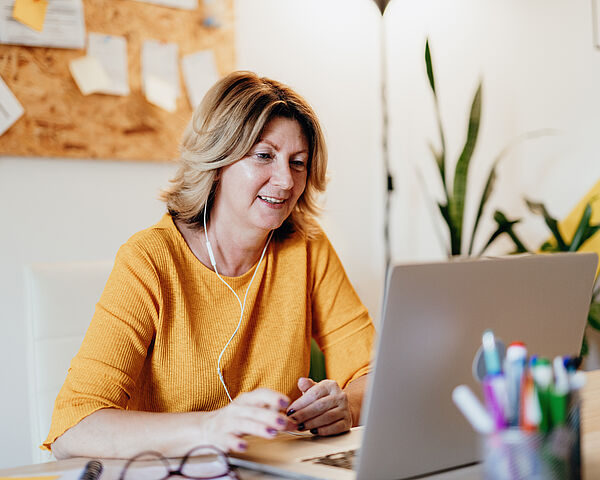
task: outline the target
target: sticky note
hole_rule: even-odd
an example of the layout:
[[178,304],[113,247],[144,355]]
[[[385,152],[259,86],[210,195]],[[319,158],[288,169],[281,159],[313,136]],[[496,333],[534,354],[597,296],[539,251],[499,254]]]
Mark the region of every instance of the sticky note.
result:
[[171,113],[176,110],[176,105],[177,93],[172,84],[154,75],[147,76],[144,87],[145,96],[149,102]]
[[74,79],[78,87],[83,95],[87,95],[107,89],[111,86],[111,81],[100,61],[96,58],[89,55],[72,60],[69,64],[69,68]]
[[13,18],[14,18],[25,25],[33,29],[41,32],[43,29],[48,4],[47,0],[16,0],[14,4],[13,13]]

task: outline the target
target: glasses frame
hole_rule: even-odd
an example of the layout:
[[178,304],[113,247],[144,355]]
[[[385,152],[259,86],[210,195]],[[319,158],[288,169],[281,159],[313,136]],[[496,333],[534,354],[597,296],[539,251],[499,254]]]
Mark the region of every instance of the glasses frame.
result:
[[[193,480],[208,480],[226,477],[236,480],[240,480],[236,472],[232,469],[227,456],[223,451],[216,447],[211,445],[200,445],[193,448],[184,455],[181,460],[178,467],[174,469],[171,465],[168,458],[159,452],[150,450],[141,452],[130,458],[124,466],[118,480],[124,480],[127,472],[131,464],[138,460],[143,456],[151,455],[162,462],[166,469],[168,475],[154,480],[165,480],[171,477],[176,476]],[[228,470],[223,474],[212,476],[189,476],[182,472],[183,468],[189,459],[195,457],[191,455],[196,451],[201,449],[208,450],[215,454],[220,458],[222,458]],[[206,456],[208,455],[198,455],[198,457]]]

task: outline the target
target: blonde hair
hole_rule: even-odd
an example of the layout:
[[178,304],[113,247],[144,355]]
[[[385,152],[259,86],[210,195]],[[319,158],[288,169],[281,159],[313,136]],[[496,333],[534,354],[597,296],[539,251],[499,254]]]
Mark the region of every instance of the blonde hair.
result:
[[161,191],[161,199],[166,202],[168,210],[172,217],[194,226],[201,226],[205,207],[210,209],[217,183],[218,170],[245,157],[258,140],[266,124],[274,117],[286,117],[297,121],[301,127],[308,143],[309,153],[306,187],[289,217],[275,233],[278,237],[296,230],[310,236],[316,231],[314,218],[319,212],[317,196],[325,190],[326,182],[327,154],[323,133],[316,115],[308,103],[290,88],[276,81],[245,71],[236,71],[220,80],[210,89],[194,112],[182,138],[180,149],[179,168],[169,187]]

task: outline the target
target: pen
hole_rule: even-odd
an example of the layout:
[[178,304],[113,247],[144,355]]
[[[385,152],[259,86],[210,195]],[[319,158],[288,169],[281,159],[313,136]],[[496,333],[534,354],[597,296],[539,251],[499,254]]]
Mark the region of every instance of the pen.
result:
[[568,374],[561,356],[556,356],[553,362],[555,381],[554,385],[550,391],[550,414],[553,427],[562,425],[566,422],[569,388],[569,383]]
[[452,391],[452,398],[455,404],[476,431],[482,434],[488,434],[494,432],[494,422],[489,414],[479,400],[468,386],[464,385],[459,385]]
[[87,463],[79,479],[80,480],[96,480],[100,478],[103,468],[103,466],[101,462],[97,460],[91,460],[87,462]]
[[525,344],[521,342],[513,342],[507,347],[505,362],[505,371],[507,395],[507,419],[509,426],[517,426],[519,422],[520,412],[520,399],[527,358],[527,350]]
[[535,364],[532,368],[532,374],[537,390],[542,414],[539,429],[543,434],[549,431],[551,425],[550,412],[550,389],[553,378],[552,366],[547,358],[538,358]]
[[506,427],[506,411],[507,407],[506,386],[504,376],[502,375],[500,359],[496,346],[494,335],[491,330],[486,330],[483,334],[482,341],[483,352],[487,373],[482,382],[485,401],[497,429],[502,429]]

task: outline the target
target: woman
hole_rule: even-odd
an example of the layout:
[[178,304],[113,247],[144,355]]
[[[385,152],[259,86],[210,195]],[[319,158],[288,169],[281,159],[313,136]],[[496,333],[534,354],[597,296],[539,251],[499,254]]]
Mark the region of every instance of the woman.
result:
[[[245,435],[272,437],[280,430],[308,430],[317,435],[334,435],[358,424],[374,331],[371,319],[352,288],[329,241],[313,219],[317,209],[315,196],[325,189],[326,149],[319,122],[307,102],[286,86],[248,72],[234,72],[217,83],[206,95],[183,136],[179,171],[163,195],[169,211],[158,224],[133,236],[118,252],[113,269],[84,340],[56,400],[50,433],[44,445],[57,456],[129,457],[143,450],[157,450],[168,456],[180,456],[196,445],[211,443],[229,452],[246,449]],[[323,350],[330,379],[314,384],[308,377],[311,337],[315,338]]]

